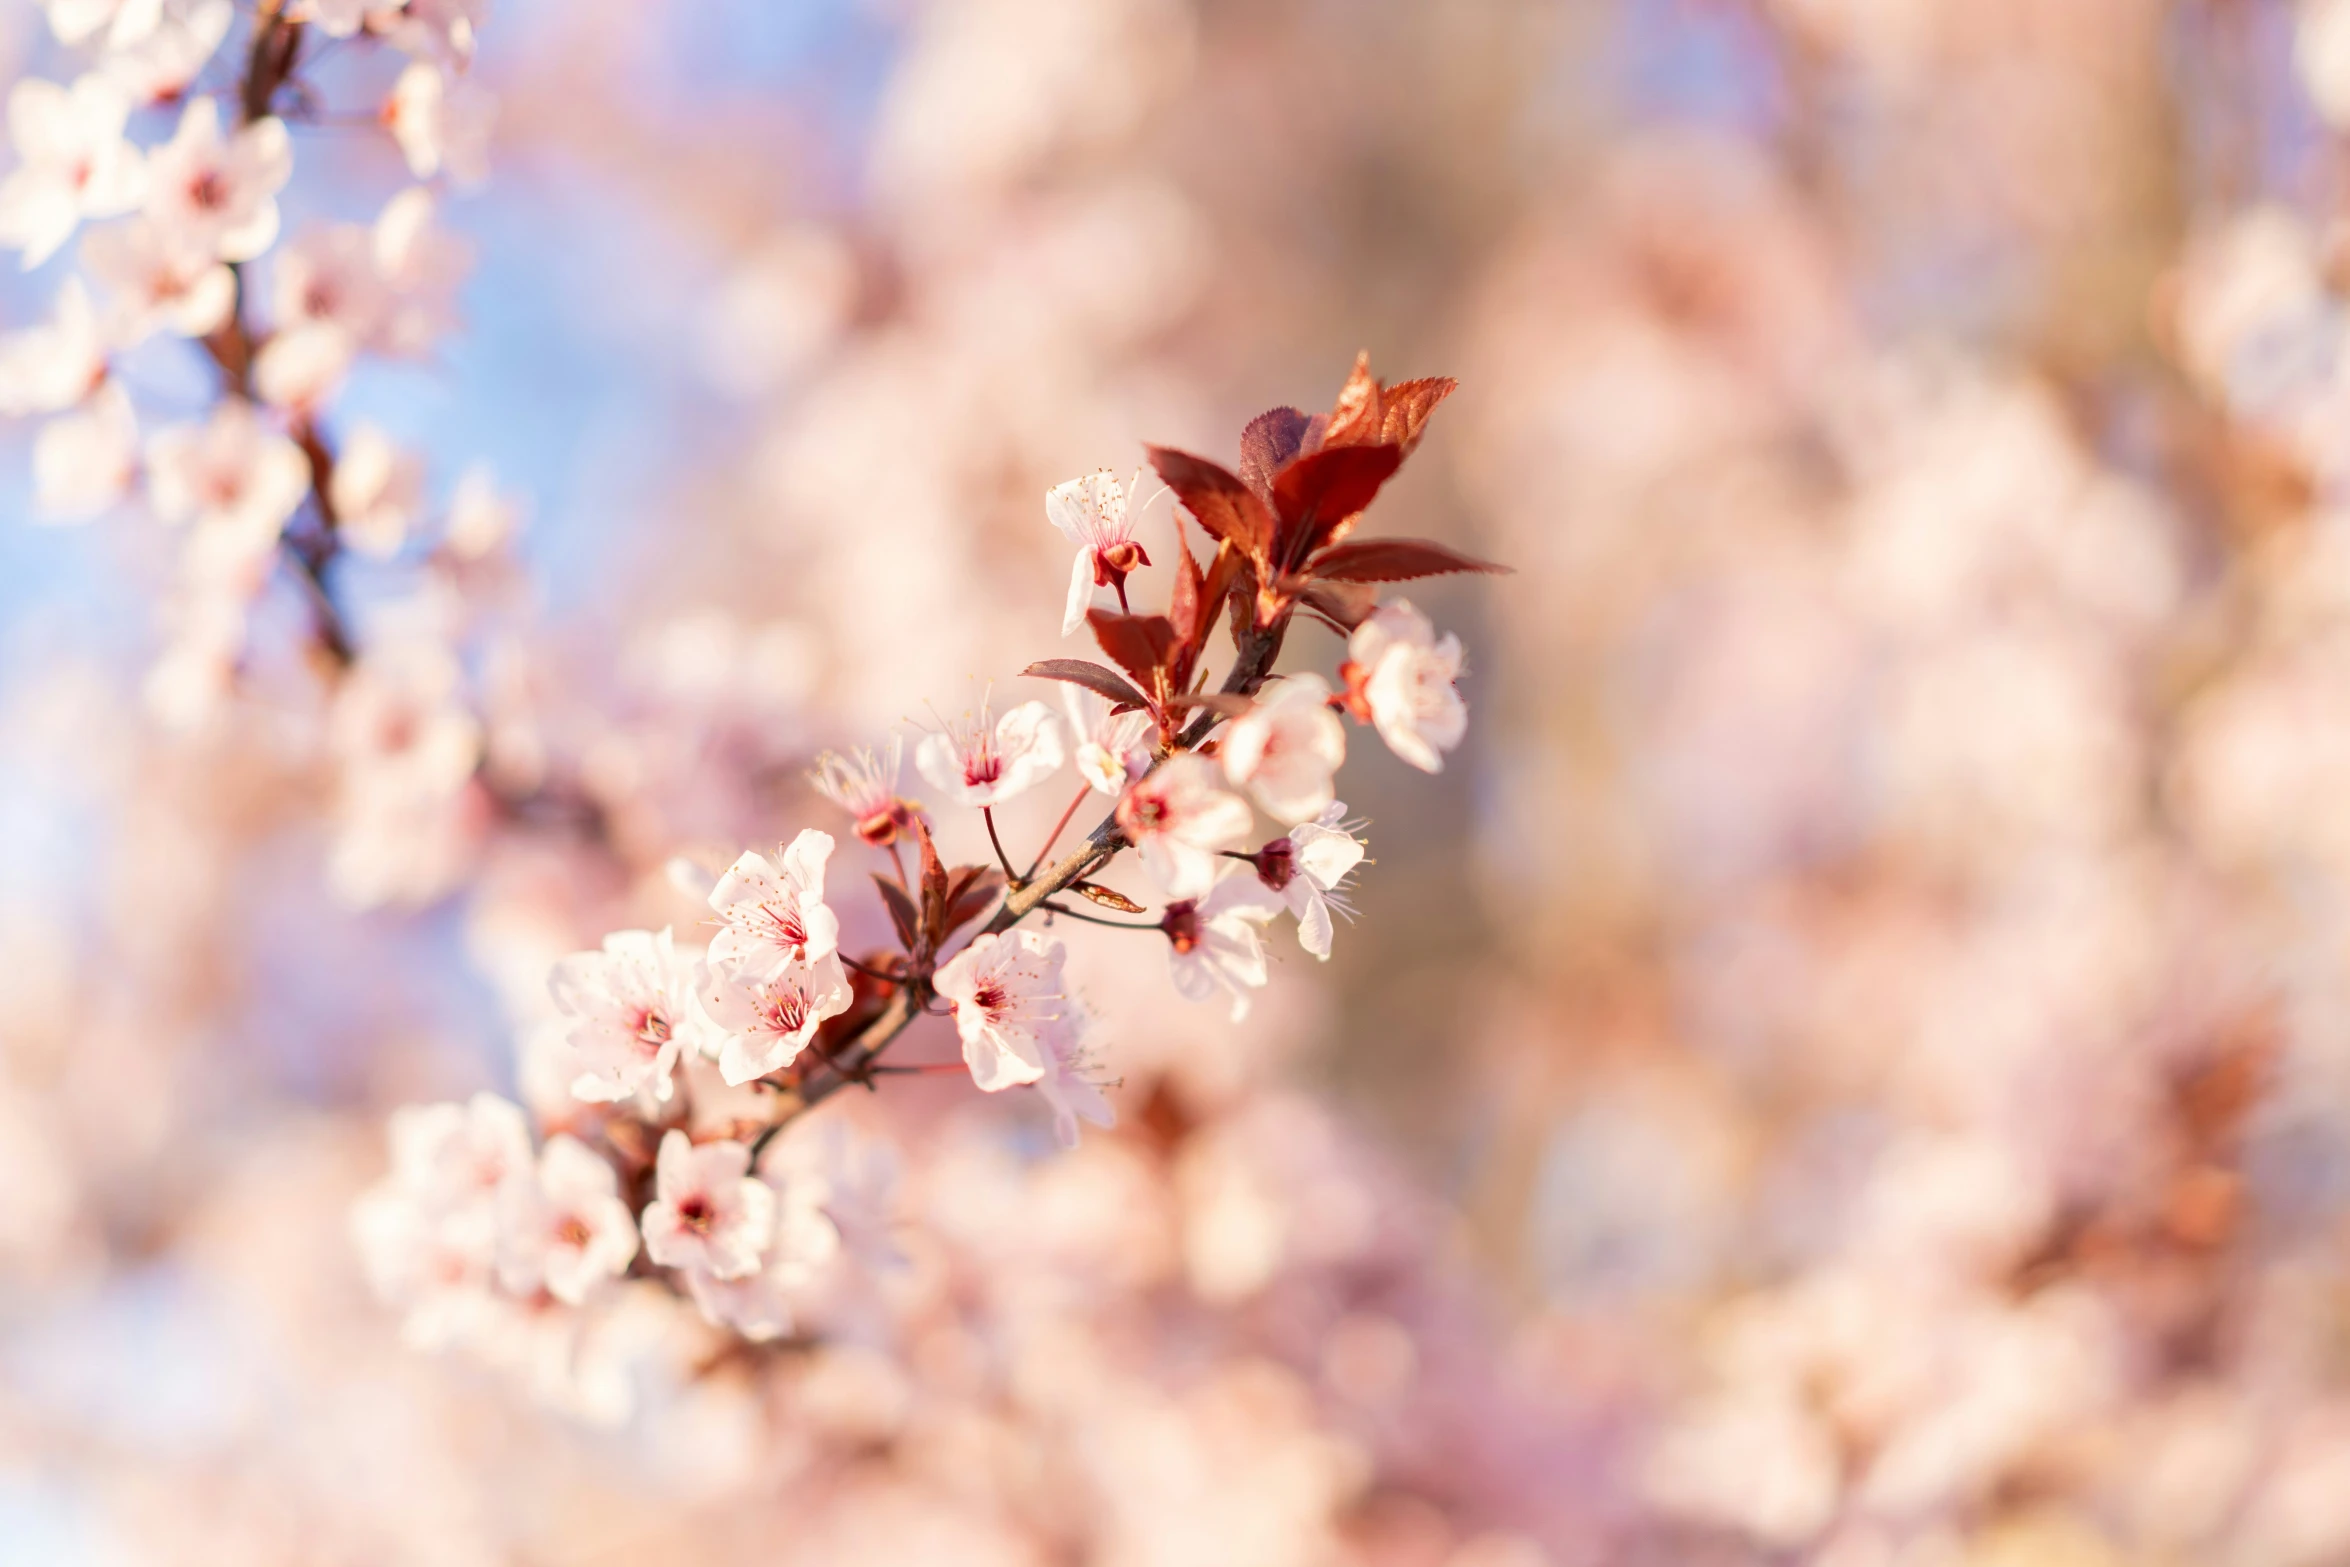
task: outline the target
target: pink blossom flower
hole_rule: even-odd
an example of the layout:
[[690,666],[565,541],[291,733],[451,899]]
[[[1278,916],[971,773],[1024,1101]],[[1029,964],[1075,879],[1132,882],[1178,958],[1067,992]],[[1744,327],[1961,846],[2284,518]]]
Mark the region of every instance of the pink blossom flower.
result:
[[125,11],[143,8],[160,12],[151,30],[131,44],[112,47],[99,59],[98,68],[137,104],[165,104],[181,98],[224,41],[235,16],[234,0],[160,0],[126,0]]
[[1132,537],[1141,508],[1131,504],[1143,481],[1139,470],[1129,487],[1122,487],[1110,471],[1102,470],[1051,488],[1044,499],[1047,518],[1077,549],[1065,610],[1063,632],[1065,636],[1084,623],[1094,588],[1120,586],[1130,572],[1149,564],[1148,557]]
[[428,179],[445,170],[454,183],[468,187],[487,178],[488,143],[495,118],[495,100],[489,93],[430,62],[419,60],[409,65],[397,80],[382,113],[415,178]]
[[158,0],[44,0],[51,30],[58,41],[72,47],[103,36],[101,43],[107,49],[119,49],[139,42],[156,27],[162,10]]
[[1245,839],[1254,820],[1247,802],[1222,787],[1214,762],[1187,752],[1170,757],[1157,769],[1129,787],[1117,806],[1116,819],[1129,840],[1137,847],[1147,871],[1170,898],[1195,898],[1207,892],[1219,874],[1221,852]]
[[437,340],[456,323],[455,296],[472,259],[467,244],[435,226],[436,200],[430,189],[416,185],[391,199],[380,214],[370,236],[376,273],[389,293],[388,309],[376,333],[375,345],[386,353],[415,357],[429,353]]
[[481,754],[482,727],[462,700],[463,673],[453,653],[435,641],[414,638],[377,644],[358,660],[340,684],[329,716],[328,743],[354,780],[367,786],[438,797],[452,793],[472,778]]
[[218,104],[210,97],[190,100],[172,139],[149,154],[145,212],[171,242],[209,251],[227,261],[250,260],[267,249],[278,235],[279,217],[275,196],[291,175],[292,157],[285,125],[273,117],[263,118],[224,135]]
[[733,1086],[759,1079],[791,1063],[813,1038],[822,1021],[846,1011],[854,997],[838,955],[829,951],[810,962],[786,961],[773,967],[730,970],[713,962],[706,974],[700,996],[706,1015],[725,1036],[717,1058],[724,1081]]
[[818,792],[848,813],[861,840],[875,847],[887,847],[910,828],[916,807],[896,795],[902,761],[903,737],[894,733],[880,754],[862,748],[850,758],[828,751],[819,756],[811,781]]
[[751,975],[771,974],[787,964],[812,964],[832,955],[837,947],[838,918],[823,901],[825,870],[835,845],[829,834],[807,828],[782,852],[780,869],[753,851],[742,854],[710,891],[709,903],[725,923],[710,945],[711,963],[737,968]]
[[83,402],[105,381],[108,372],[107,341],[81,278],[70,277],[60,286],[51,319],[42,324],[0,337],[0,415],[13,416],[64,411]]
[[387,1180],[361,1194],[351,1211],[351,1237],[370,1287],[378,1299],[405,1312],[401,1338],[415,1349],[433,1350],[474,1336],[493,1307],[497,1235],[494,1213],[486,1206],[451,1212],[436,1212],[424,1206],[395,1180]]
[[1046,1070],[1034,1085],[1052,1109],[1057,1141],[1071,1149],[1078,1145],[1080,1119],[1105,1129],[1115,1126],[1115,1112],[1102,1092],[1103,1080],[1097,1076],[1098,1063],[1087,1041],[1087,1019],[1073,999],[1059,1024],[1042,1032],[1046,1055]]
[[401,448],[375,426],[361,423],[352,429],[335,461],[329,496],[336,512],[338,535],[360,553],[379,559],[396,555],[423,507],[425,476],[422,460]]
[[603,1281],[622,1276],[639,1248],[634,1212],[619,1196],[616,1174],[610,1164],[577,1139],[560,1133],[548,1138],[533,1173],[509,1181],[500,1196],[500,1274],[506,1289],[525,1296],[542,1287],[559,1300],[576,1307]]
[[550,977],[550,991],[558,1011],[571,1020],[566,1036],[576,1073],[572,1081],[572,1095],[586,1102],[617,1102],[643,1091],[662,1101],[672,1093],[672,1075],[682,1049],[705,1038],[708,1028],[695,1011],[693,959],[677,951],[669,929],[659,931],[627,930],[607,935],[600,951],[575,953],[558,962]]
[[149,494],[158,517],[171,524],[196,519],[223,537],[257,549],[274,540],[306,496],[312,479],[308,460],[296,444],[264,423],[249,404],[232,398],[221,403],[203,427],[179,425],[158,432],[148,444]]
[[739,1279],[756,1272],[774,1237],[777,1198],[770,1187],[749,1175],[750,1149],[739,1141],[721,1140],[695,1145],[682,1130],[671,1129],[662,1140],[656,1165],[656,1199],[643,1211],[642,1226],[647,1256],[661,1266],[708,1274],[719,1280]]
[[1299,824],[1285,837],[1268,842],[1254,857],[1261,884],[1280,896],[1298,922],[1299,943],[1307,952],[1327,961],[1333,934],[1332,912],[1352,913],[1342,893],[1342,884],[1364,857],[1364,846],[1344,824],[1345,806],[1334,801],[1316,822]]
[[110,332],[123,347],[134,346],[159,330],[185,337],[202,337],[227,320],[235,300],[235,276],[211,251],[176,242],[144,215],[92,231],[80,244],[82,266],[108,295]]
[[[309,367],[302,379],[333,383],[380,332],[394,307],[392,293],[378,268],[374,232],[356,223],[310,227],[281,249],[274,259],[273,297],[275,334],[263,350],[263,358],[294,358]],[[289,374],[281,368],[270,378],[284,381]]]
[[1381,606],[1354,631],[1349,643],[1349,661],[1345,670],[1348,706],[1358,717],[1373,724],[1394,753],[1412,765],[1430,773],[1441,771],[1441,752],[1455,748],[1465,736],[1468,710],[1455,685],[1464,659],[1458,637],[1448,633],[1438,640],[1428,619],[1405,600]]
[[138,431],[130,400],[119,386],[105,385],[84,407],[48,422],[35,438],[32,455],[37,515],[49,521],[84,521],[110,507],[126,493],[137,471]]
[[917,767],[927,781],[965,806],[982,807],[1006,802],[1056,772],[1065,760],[1059,722],[1043,702],[1032,701],[1011,709],[998,721],[992,717],[991,703],[984,700],[977,717],[925,736],[916,750]]
[[1268,814],[1289,825],[1315,818],[1332,803],[1334,774],[1345,759],[1344,725],[1330,706],[1331,687],[1318,674],[1302,673],[1267,683],[1252,708],[1228,725],[1219,753],[1228,780],[1237,787],[1246,787]]
[[686,1272],[688,1292],[709,1322],[734,1331],[753,1342],[767,1342],[792,1330],[796,1305],[812,1293],[844,1252],[844,1236],[826,1209],[834,1190],[822,1166],[801,1158],[778,1158],[772,1149],[759,1179],[775,1196],[776,1218],[757,1271],[729,1280],[699,1269]]
[[123,137],[130,104],[119,88],[102,76],[92,74],[67,87],[35,77],[22,78],[11,90],[6,108],[10,137],[22,163],[0,183],[0,245],[21,249],[27,271],[55,254],[83,219],[109,217],[131,210],[140,200],[144,169],[140,153]]
[[1032,930],[1016,929],[1002,933],[982,933],[935,975],[936,993],[952,1003],[966,1062],[976,1085],[984,1092],[994,1092],[1043,1079],[1049,1065],[1045,1036],[1060,1024],[1064,1002],[1062,976],[1065,950],[1059,941]]
[[524,1175],[532,1168],[527,1118],[519,1105],[481,1091],[465,1102],[407,1106],[393,1112],[388,1125],[392,1176],[404,1191],[435,1212],[493,1200],[508,1181]]
[[316,27],[328,37],[347,38],[369,29],[380,31],[389,29],[401,14],[406,0],[298,0],[286,10],[289,18]]
[[1151,758],[1148,740],[1150,719],[1141,711],[1113,714],[1110,701],[1073,683],[1063,684],[1064,704],[1075,741],[1073,759],[1079,773],[1094,791],[1114,798],[1148,770]]
[[1232,1021],[1244,1019],[1251,1004],[1250,992],[1264,985],[1269,975],[1261,928],[1282,909],[1257,876],[1236,869],[1215,884],[1204,899],[1179,901],[1167,907],[1161,924],[1169,939],[1171,972],[1178,992],[1193,1002],[1207,999],[1220,987],[1233,996]]

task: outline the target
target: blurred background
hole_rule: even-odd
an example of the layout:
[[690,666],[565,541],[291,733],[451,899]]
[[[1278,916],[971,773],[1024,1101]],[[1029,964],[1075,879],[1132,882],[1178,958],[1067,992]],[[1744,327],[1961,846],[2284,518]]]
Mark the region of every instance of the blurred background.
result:
[[[475,252],[459,332],[425,365],[363,368],[338,406],[428,453],[437,494],[478,462],[527,508],[511,629],[475,675],[500,765],[576,780],[565,811],[466,823],[442,864],[374,866],[340,810],[314,682],[283,658],[197,737],[145,717],[162,536],[143,521],[0,532],[0,1563],[934,1563],[2319,1567],[2350,1560],[2350,365],[2344,361],[2350,0],[679,0],[499,0],[474,72],[500,99],[491,181],[444,210]],[[1324,406],[1361,348],[1382,375],[1461,378],[1380,516],[1518,568],[1409,594],[1469,647],[1470,740],[1430,779],[1358,737],[1342,786],[1373,851],[1327,969],[1290,945],[1247,1024],[1176,1001],[1157,953],[1085,944],[1121,1129],[1062,1155],[1031,1111],[930,1083],[841,1109],[901,1146],[904,1220],[928,1290],[879,1334],[768,1358],[678,1351],[653,1323],[623,1411],[586,1419],[476,1365],[413,1353],[361,1284],[344,1223],[395,1103],[514,1086],[549,962],[616,926],[692,920],[661,867],[834,823],[800,777],[814,751],[908,732],[1049,655],[1067,566],[1042,490],[1160,442],[1230,460],[1241,423],[1268,405]],[[299,129],[290,209],[371,211],[406,178],[382,137]],[[28,5],[6,14],[0,70],[56,72],[59,51]],[[40,314],[55,271],[0,284],[7,326]],[[22,517],[29,432],[8,429],[0,469]],[[1302,631],[1290,660],[1327,670],[1337,645]]]

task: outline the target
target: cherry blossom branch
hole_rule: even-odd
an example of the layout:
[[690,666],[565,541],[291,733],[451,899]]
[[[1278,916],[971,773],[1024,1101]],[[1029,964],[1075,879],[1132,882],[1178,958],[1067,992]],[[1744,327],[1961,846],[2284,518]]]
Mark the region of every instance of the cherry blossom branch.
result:
[[[289,532],[282,541],[313,614],[320,646],[337,668],[348,668],[357,658],[356,642],[328,583],[327,571],[341,550],[338,519],[331,495],[336,456],[312,420],[302,419],[293,434],[310,467],[310,496],[320,524],[316,536],[300,540]],[[305,35],[304,25],[283,16],[282,0],[259,0],[244,70],[235,93],[241,123],[249,125],[270,115],[278,93],[292,77]],[[252,370],[260,344],[245,312],[248,301],[247,274],[242,262],[228,265],[236,288],[229,321],[201,340],[234,397],[252,399]]]

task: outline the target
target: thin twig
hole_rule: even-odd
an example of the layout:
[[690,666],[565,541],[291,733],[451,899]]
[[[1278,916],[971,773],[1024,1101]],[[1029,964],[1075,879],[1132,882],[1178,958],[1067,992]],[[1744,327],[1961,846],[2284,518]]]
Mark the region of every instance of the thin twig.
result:
[[1114,929],[1143,930],[1159,930],[1163,927],[1155,922],[1142,923],[1109,919],[1076,910],[1063,904],[1047,901],[1040,906],[1048,913]]
[[1037,872],[1080,806],[1093,791],[1090,784],[1082,786],[1058,820],[1036,856],[1023,880],[1033,879]]
[[1023,880],[1015,869],[999,837],[991,806],[982,806],[982,812],[991,844],[1009,885],[1015,889],[1021,886]]

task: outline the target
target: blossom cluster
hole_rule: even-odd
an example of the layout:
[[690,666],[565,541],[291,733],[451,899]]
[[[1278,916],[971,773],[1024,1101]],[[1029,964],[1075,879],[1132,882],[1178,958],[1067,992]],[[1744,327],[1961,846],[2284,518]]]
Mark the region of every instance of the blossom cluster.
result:
[[[761,1162],[780,1132],[842,1087],[923,1069],[880,1059],[922,1014],[951,1016],[970,1083],[984,1094],[1030,1087],[1048,1104],[1060,1142],[1115,1120],[1088,1009],[1067,980],[1063,922],[1121,927],[1163,944],[1176,991],[1196,1001],[1227,994],[1237,1023],[1269,976],[1267,926],[1288,912],[1304,950],[1325,961],[1364,845],[1335,792],[1350,713],[1412,765],[1433,773],[1465,734],[1461,647],[1404,599],[1377,604],[1375,583],[1491,567],[1429,542],[1354,538],[1360,518],[1452,383],[1379,383],[1364,358],[1326,416],[1279,408],[1249,425],[1239,475],[1180,451],[1152,454],[1177,501],[1169,614],[1135,614],[1126,579],[1149,560],[1138,540],[1140,491],[1103,471],[1050,489],[1044,514],[1077,546],[1065,635],[1086,623],[1113,664],[1048,658],[1025,673],[1064,684],[1064,712],[1038,699],[940,724],[914,747],[931,805],[900,795],[904,736],[855,758],[822,757],[812,781],[891,868],[874,876],[896,943],[852,957],[826,888],[838,842],[808,827],[772,858],[745,851],[715,879],[680,861],[672,875],[703,895],[708,942],[681,941],[673,928],[621,930],[557,963],[547,984],[556,1013],[537,1049],[536,1070],[563,1087],[582,1132],[550,1134],[528,1200],[504,1195],[530,1159],[518,1108],[482,1098],[466,1113],[491,1132],[417,1142],[458,1107],[400,1112],[393,1175],[361,1205],[360,1231],[380,1287],[425,1341],[446,1342],[453,1293],[478,1315],[516,1296],[558,1313],[638,1259],[718,1325],[758,1342],[790,1330],[793,1296],[842,1249],[823,1212]],[[1005,850],[994,811],[1055,777],[1075,758],[1076,792],[1024,871]],[[1299,608],[1347,638],[1338,676],[1270,673]],[[949,867],[939,853],[931,815],[952,807],[979,811],[997,863]],[[1127,849],[1136,856],[1159,911],[1096,879]],[[1234,653],[1220,690],[1207,691],[1205,653],[1229,605]],[[1047,865],[1062,833],[1090,800],[1100,818],[1079,848]],[[719,1136],[696,1109],[734,1092]],[[1185,516],[1215,544],[1204,567],[1192,551]],[[1116,590],[1117,612],[1089,602],[1099,586]],[[1260,809],[1277,831],[1251,848]]]
[[[485,584],[502,578],[518,515],[483,471],[470,472],[437,504],[421,457],[380,426],[356,421],[338,439],[329,422],[337,397],[364,360],[425,361],[452,326],[469,252],[437,223],[443,185],[480,176],[492,106],[467,77],[482,7],[470,0],[351,4],[328,0],[268,0],[242,11],[227,0],[51,0],[47,23],[82,72],[68,83],[28,76],[8,90],[7,127],[16,165],[0,181],[0,241],[33,270],[73,247],[46,321],[0,339],[0,413],[42,418],[31,453],[37,515],[59,524],[123,513],[135,528],[158,526],[176,565],[146,696],[156,714],[185,729],[217,723],[225,699],[269,662],[253,633],[287,599],[312,620],[311,642],[337,680],[330,746],[344,781],[333,876],[348,902],[424,900],[454,885],[481,825],[481,737],[461,646]],[[414,182],[384,198],[372,222],[309,221],[293,206],[297,137],[337,135],[355,115],[394,142]],[[344,44],[364,51],[363,83],[394,72],[370,107],[330,107],[311,67]],[[350,603],[360,581],[391,607],[363,643]],[[207,411],[187,417],[190,371],[203,378]],[[227,89],[208,87],[233,60],[244,64]]]

